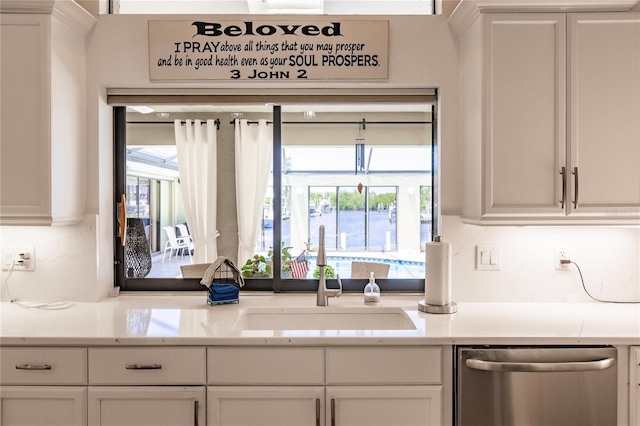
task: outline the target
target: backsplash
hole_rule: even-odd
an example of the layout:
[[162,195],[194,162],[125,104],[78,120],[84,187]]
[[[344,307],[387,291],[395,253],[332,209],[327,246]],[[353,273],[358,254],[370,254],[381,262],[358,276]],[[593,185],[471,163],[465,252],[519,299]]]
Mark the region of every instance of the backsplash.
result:
[[[451,243],[453,248],[453,279],[452,300],[459,302],[590,302],[590,298],[583,290],[578,271],[574,264],[563,270],[555,270],[555,250],[559,247],[567,248],[568,257],[579,266],[583,274],[586,287],[595,298],[610,300],[640,300],[640,227],[531,226],[527,227],[505,226],[492,226],[484,227],[466,224],[457,216],[444,216],[442,223],[443,239]],[[501,271],[475,271],[476,245],[500,246],[501,250]]]
[[[640,228],[620,227],[529,227],[499,226],[483,227],[464,224],[458,216],[444,216],[442,221],[443,239],[453,245],[453,301],[460,302],[587,302],[592,301],[583,291],[578,272],[573,264],[565,270],[556,270],[554,264],[556,247],[565,247],[570,258],[580,266],[588,289],[596,298],[620,300],[640,300]],[[36,251],[36,270],[32,272],[14,272],[8,282],[12,296],[24,300],[54,300],[97,301],[104,292],[99,289],[109,277],[99,277],[97,249],[98,217],[88,215],[81,224],[73,226],[47,227],[0,227],[1,247],[34,246]],[[488,245],[501,247],[502,266],[500,271],[475,271],[475,249],[476,245]],[[8,300],[3,284],[2,301]],[[9,273],[2,271],[2,283]],[[112,250],[104,246],[101,250]]]
[[[80,224],[67,226],[22,226],[14,227],[6,226],[0,227],[0,238],[2,250],[7,247],[35,246],[35,272],[13,271],[7,283],[12,297],[22,300],[38,301],[68,300],[89,302],[98,300],[97,261],[97,216],[86,215]],[[9,272],[2,270],[2,301],[8,300],[4,283]]]

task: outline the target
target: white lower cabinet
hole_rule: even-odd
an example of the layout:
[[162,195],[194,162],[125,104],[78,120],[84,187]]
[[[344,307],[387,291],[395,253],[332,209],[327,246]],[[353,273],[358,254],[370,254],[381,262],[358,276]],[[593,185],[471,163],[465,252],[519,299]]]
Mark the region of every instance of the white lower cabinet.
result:
[[301,386],[297,387],[285,386],[209,386],[207,390],[207,426],[241,425],[246,426],[364,426],[409,426],[442,425],[442,386],[326,386]]
[[324,393],[325,349],[321,347],[209,347],[207,351],[207,426],[229,426],[233,425],[252,426],[317,426],[324,425]]
[[0,426],[81,426],[86,424],[87,387],[51,386],[1,386],[0,391]]
[[87,382],[86,365],[86,348],[60,348],[38,347],[23,348],[17,347],[2,347],[0,358],[0,426],[78,426],[86,424]]
[[291,348],[269,347],[209,347],[207,355],[207,426],[313,425],[318,426],[391,426],[428,425],[439,426],[451,423],[450,419],[443,414],[445,405],[443,348],[414,346],[400,347],[303,347]]
[[96,387],[90,386],[88,394],[88,424],[104,426],[132,426],[143,425],[166,426],[192,426],[203,425],[205,416],[205,386],[162,386]]
[[327,386],[326,391],[326,411],[327,425],[336,426],[394,426],[427,425],[438,426],[442,424],[442,401],[443,391],[442,386]]
[[635,346],[630,348],[630,359],[629,363],[630,365],[629,372],[630,376],[629,385],[630,404],[629,415],[630,420],[629,424],[632,426],[640,426],[640,346]]
[[435,346],[355,346],[243,347],[139,346],[123,347],[57,348],[53,347],[3,347],[0,365],[0,426],[198,426],[401,426],[418,425],[451,426],[451,399],[450,348]]
[[326,406],[327,426],[394,426],[427,425],[440,426],[446,423],[443,413],[444,400],[443,347],[408,346],[406,347],[330,347],[326,349]]
[[206,416],[205,393],[206,351],[204,347],[121,347],[116,348],[89,348],[88,353],[89,388],[88,393],[88,424],[92,426],[148,426],[183,426],[204,425]]
[[246,426],[319,426],[324,424],[324,387],[318,386],[209,386],[207,390],[207,426],[241,425]]

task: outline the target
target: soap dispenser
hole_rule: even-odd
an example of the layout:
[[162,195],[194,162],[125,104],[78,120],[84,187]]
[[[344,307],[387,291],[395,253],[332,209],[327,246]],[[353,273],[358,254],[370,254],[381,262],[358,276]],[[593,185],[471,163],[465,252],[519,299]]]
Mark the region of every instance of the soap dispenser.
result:
[[364,304],[375,304],[379,303],[380,299],[380,289],[375,280],[373,271],[370,275],[369,283],[365,286],[364,291]]

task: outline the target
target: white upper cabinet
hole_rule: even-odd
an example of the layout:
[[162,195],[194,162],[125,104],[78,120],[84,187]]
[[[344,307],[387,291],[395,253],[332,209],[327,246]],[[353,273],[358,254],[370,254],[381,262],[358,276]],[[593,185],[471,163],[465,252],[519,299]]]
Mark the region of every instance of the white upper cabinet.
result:
[[564,213],[561,204],[562,180],[558,174],[565,161],[565,95],[566,79],[565,62],[566,52],[565,37],[566,29],[564,14],[492,14],[484,16],[484,106],[485,116],[483,156],[485,160],[484,187],[484,217],[496,218],[535,214],[556,217]]
[[481,13],[457,34],[461,62],[461,131],[463,151],[464,197],[463,216],[468,222],[485,224],[614,223],[640,224],[640,30],[638,13],[502,13]]
[[95,23],[95,19],[74,2],[34,1],[0,3],[0,62],[2,66],[0,81],[0,205],[0,225],[42,225],[79,223],[84,212],[84,159],[86,133],[85,98],[85,35]]
[[571,187],[572,199],[568,206],[568,215],[583,217],[598,217],[602,215],[615,219],[633,218],[637,221],[640,216],[640,13],[602,13],[598,14],[572,14],[568,16],[569,34],[570,115],[569,126],[569,152],[573,175]]

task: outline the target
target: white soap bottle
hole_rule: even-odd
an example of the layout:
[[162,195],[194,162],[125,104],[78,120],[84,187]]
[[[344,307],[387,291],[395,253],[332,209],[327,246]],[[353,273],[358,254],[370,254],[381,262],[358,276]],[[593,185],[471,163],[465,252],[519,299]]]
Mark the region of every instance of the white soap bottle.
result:
[[380,289],[375,280],[373,271],[370,275],[369,283],[365,286],[364,291],[364,304],[375,304],[379,303],[380,299]]

